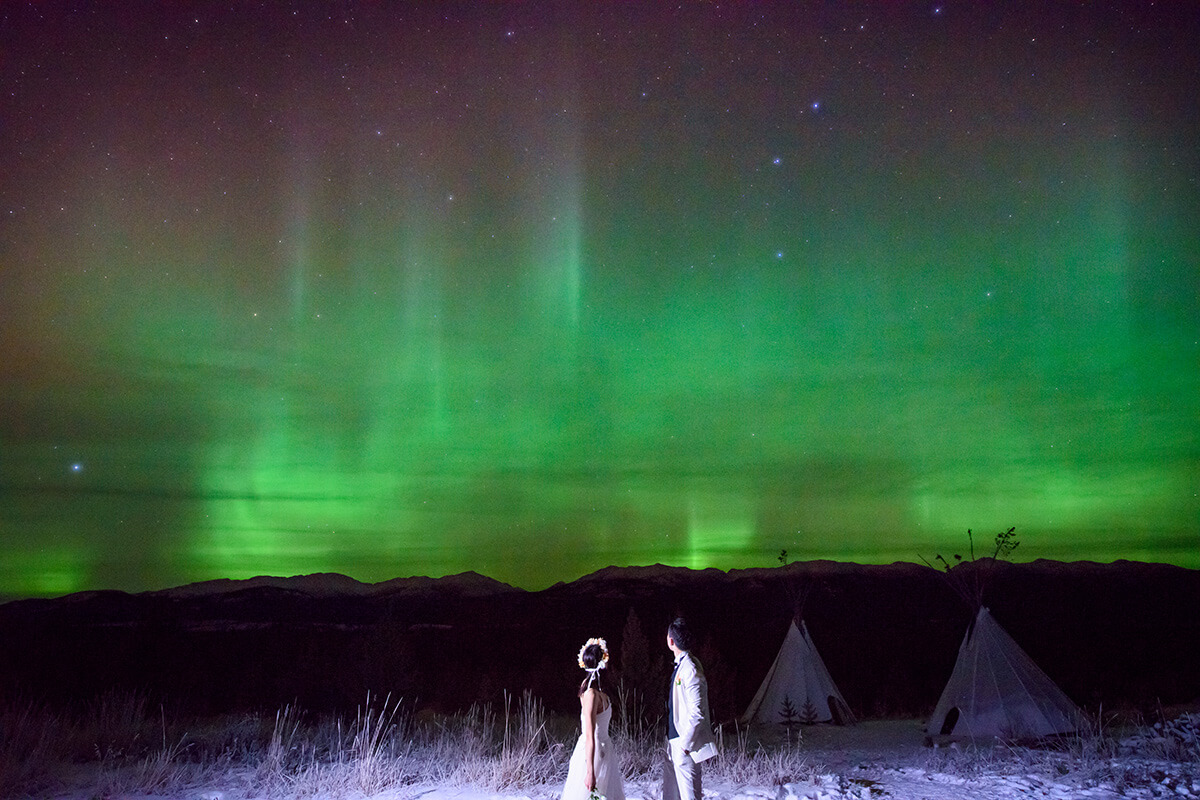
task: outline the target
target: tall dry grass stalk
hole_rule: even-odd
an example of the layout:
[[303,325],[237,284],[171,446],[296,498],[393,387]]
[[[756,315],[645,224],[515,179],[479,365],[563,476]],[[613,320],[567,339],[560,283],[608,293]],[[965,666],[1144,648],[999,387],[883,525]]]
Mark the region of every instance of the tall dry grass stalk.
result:
[[355,788],[368,795],[402,784],[406,779],[405,756],[403,749],[403,727],[396,722],[400,709],[399,699],[389,707],[390,695],[385,697],[380,708],[373,712],[371,708],[371,699],[368,693],[366,704],[357,710],[347,755],[348,762],[351,766]]
[[546,736],[546,714],[542,703],[526,689],[514,712],[512,698],[508,691],[504,692],[504,729],[499,752],[492,763],[490,779],[486,788],[496,791],[539,784],[555,772],[555,750]]
[[297,757],[296,746],[296,736],[300,723],[298,712],[293,705],[288,704],[276,712],[274,725],[256,769],[255,782],[262,787],[267,788],[286,783],[286,775]]

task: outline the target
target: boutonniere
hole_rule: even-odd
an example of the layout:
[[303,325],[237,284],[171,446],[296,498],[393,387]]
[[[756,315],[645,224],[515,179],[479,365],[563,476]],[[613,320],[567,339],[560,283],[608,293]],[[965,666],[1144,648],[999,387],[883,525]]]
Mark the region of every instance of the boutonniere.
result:
[[682,679],[678,678],[677,678],[675,682],[675,683],[677,686],[681,686],[682,684]]

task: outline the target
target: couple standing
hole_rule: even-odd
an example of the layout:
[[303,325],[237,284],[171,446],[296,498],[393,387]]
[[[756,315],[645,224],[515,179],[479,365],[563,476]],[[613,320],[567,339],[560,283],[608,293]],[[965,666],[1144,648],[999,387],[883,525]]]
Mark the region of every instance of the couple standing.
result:
[[[717,754],[711,726],[706,682],[700,662],[690,653],[694,638],[684,620],[678,617],[667,629],[667,645],[676,659],[667,701],[667,752],[663,770],[663,800],[702,800],[700,763]],[[597,795],[608,800],[624,800],[623,779],[608,734],[613,709],[611,699],[601,688],[599,672],[606,667],[609,657],[604,639],[590,639],[579,652],[578,663],[588,674],[579,689],[582,732],[571,758],[562,800],[582,800]]]

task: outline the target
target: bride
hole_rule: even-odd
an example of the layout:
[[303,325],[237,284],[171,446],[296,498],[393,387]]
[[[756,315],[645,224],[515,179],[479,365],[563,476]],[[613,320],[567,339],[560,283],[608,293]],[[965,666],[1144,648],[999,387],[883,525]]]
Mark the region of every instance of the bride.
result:
[[605,639],[592,638],[582,647],[578,656],[578,665],[588,673],[578,689],[581,706],[581,734],[571,757],[567,779],[562,794],[562,800],[585,800],[596,796],[610,800],[625,800],[623,782],[617,757],[609,737],[609,725],[612,714],[612,701],[602,688],[600,673],[607,665],[609,656]]

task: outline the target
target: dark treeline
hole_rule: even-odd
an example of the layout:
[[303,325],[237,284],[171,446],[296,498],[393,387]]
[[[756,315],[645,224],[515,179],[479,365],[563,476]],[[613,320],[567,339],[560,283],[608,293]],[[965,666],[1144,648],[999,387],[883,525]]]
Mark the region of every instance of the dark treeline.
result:
[[[649,723],[661,713],[669,661],[665,643],[665,625],[678,612],[686,612],[703,636],[699,652],[708,674],[714,717],[733,720],[747,705],[775,655],[789,621],[801,609],[815,643],[852,709],[860,718],[928,715],[948,677],[972,611],[935,569],[911,564],[872,566],[813,562],[727,573],[662,567],[613,568],[538,592],[525,592],[472,575],[373,586],[343,580],[339,590],[321,589],[310,579],[230,583],[208,590],[149,593],[93,592],[52,600],[22,600],[0,605],[0,682],[8,690],[53,703],[78,703],[112,691],[148,692],[176,711],[199,714],[271,710],[292,702],[310,711],[344,711],[362,703],[367,694],[402,698],[416,708],[448,713],[532,691],[552,712],[576,713],[577,649],[590,635],[607,637],[614,660],[605,676],[614,690],[619,682]],[[1196,702],[1200,697],[1200,571],[1162,565],[1037,562],[1021,564],[985,561],[956,568],[989,570],[983,601],[1019,644],[1084,709],[1156,714],[1158,706]]]

